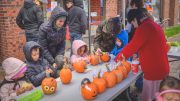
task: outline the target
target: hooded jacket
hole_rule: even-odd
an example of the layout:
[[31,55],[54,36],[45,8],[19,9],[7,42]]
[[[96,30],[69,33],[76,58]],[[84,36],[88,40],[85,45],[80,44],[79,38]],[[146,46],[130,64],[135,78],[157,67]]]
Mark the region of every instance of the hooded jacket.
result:
[[120,41],[121,39],[122,44],[119,48],[119,46],[115,45],[114,49],[109,53],[112,54],[115,56],[119,53],[120,53],[124,46],[125,47],[128,43],[128,34],[125,30],[121,30],[121,32],[120,33],[116,35],[116,39],[117,37]]
[[70,29],[71,34],[72,33],[81,34],[85,34],[87,26],[87,17],[85,11],[83,9],[83,1],[81,0],[74,0],[74,6],[71,8],[70,9],[68,12],[68,21]]
[[52,64],[56,61],[54,60],[57,55],[64,55],[65,47],[65,40],[66,32],[65,30],[66,22],[65,22],[63,27],[59,30],[56,29],[54,25],[55,25],[55,20],[56,22],[57,18],[62,17],[67,17],[67,13],[65,12],[63,8],[56,6],[58,7],[55,7],[51,14],[50,21],[46,23],[44,23],[40,26],[39,35],[39,40],[38,40],[40,45],[41,45],[44,51],[43,54],[46,59],[47,59],[50,64]]
[[42,10],[32,1],[34,0],[25,0],[24,3],[24,5],[19,12],[18,16],[16,18],[16,22],[18,26],[22,29],[24,29],[26,33],[39,34],[37,33],[38,31],[40,26],[44,21]]
[[17,90],[19,86],[20,88],[23,84],[24,83],[28,82],[27,81],[26,77],[25,79],[20,79],[16,81],[18,82],[16,82],[13,80],[12,79],[13,75],[14,76],[23,69],[23,67],[27,66],[26,65],[25,63],[18,59],[11,57],[6,59],[2,62],[2,66],[5,71],[5,78],[2,83],[1,85],[0,83],[0,93],[1,101],[9,101],[11,99],[15,99],[16,95],[17,95],[16,92],[16,88]]
[[[50,66],[47,60],[43,58],[42,53],[43,52],[41,46],[35,42],[31,41],[30,41],[26,43],[23,52],[24,50],[24,54],[26,59],[27,67],[28,67],[26,73],[27,78],[29,78],[29,79],[32,83],[33,85],[37,87],[37,86],[41,85],[42,80],[46,77],[46,72],[45,72],[47,68],[51,68],[55,73],[56,70]],[[39,47],[40,51],[40,56],[38,60],[39,61],[33,61],[31,56],[31,52],[34,47]],[[56,75],[52,75],[50,76],[54,76]]]
[[[85,60],[85,56],[87,55],[87,47],[86,43],[81,40],[74,40],[72,46],[73,55],[71,57],[71,63],[73,63],[79,60]],[[83,46],[84,46],[86,47],[85,52],[83,55],[83,56],[78,55],[78,49]]]
[[97,50],[95,49],[99,48],[104,52],[111,52],[111,51],[114,47],[115,46],[115,42],[116,34],[118,34],[119,33],[121,29],[119,28],[121,28],[120,23],[121,23],[118,17],[113,17],[115,18],[111,18],[102,22],[99,26],[98,24],[98,28],[96,30],[96,34],[94,38],[94,49]]

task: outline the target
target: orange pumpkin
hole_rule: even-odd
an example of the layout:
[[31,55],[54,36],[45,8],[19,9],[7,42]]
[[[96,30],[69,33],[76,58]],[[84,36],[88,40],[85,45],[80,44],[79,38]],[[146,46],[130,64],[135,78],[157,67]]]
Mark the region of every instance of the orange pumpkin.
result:
[[103,93],[106,89],[106,80],[105,79],[100,77],[100,72],[99,72],[97,77],[94,77],[93,79],[93,83],[96,84],[98,93]]
[[118,66],[118,68],[121,72],[122,70],[123,75],[123,79],[125,79],[126,78],[128,73],[124,65],[123,66],[122,64]]
[[123,72],[117,68],[112,71],[116,76],[117,78],[117,83],[120,83],[123,79]]
[[49,95],[55,93],[56,92],[57,84],[56,80],[55,79],[51,77],[46,77],[48,78],[43,79],[42,84],[41,83],[42,90],[44,93],[45,94]]
[[85,70],[86,66],[86,62],[83,60],[79,60],[81,61],[78,61],[74,63],[73,62],[73,66],[76,72],[81,73],[83,73]]
[[131,70],[131,64],[128,62],[124,60],[120,63],[122,63],[122,65],[124,65],[127,71],[128,74]]
[[110,59],[110,57],[108,53],[106,52],[102,52],[102,54],[100,56],[101,61],[104,62],[108,62]]
[[166,49],[168,53],[171,47],[171,43],[170,42],[166,42]]
[[59,73],[61,81],[63,84],[67,84],[70,83],[70,82],[72,78],[72,73],[70,69],[69,69],[67,64],[65,63],[63,67],[63,69],[61,69],[60,74]]
[[84,78],[81,83],[81,93],[84,99],[88,100],[92,100],[96,98],[98,91],[97,93],[97,88],[96,84],[89,82],[91,81],[87,78]]
[[99,56],[94,53],[90,55],[90,64],[94,66],[98,64],[99,64]]
[[112,72],[110,70],[108,65],[106,65],[107,70],[108,71],[103,74],[103,78],[106,80],[107,86],[108,88],[112,88],[114,85],[115,87],[115,85],[117,81],[116,82],[117,78],[116,75]]

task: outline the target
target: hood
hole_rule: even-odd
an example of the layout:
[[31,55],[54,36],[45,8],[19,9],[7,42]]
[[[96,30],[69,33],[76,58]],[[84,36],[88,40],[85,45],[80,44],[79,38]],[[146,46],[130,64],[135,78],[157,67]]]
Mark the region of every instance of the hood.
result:
[[[67,17],[66,18],[67,21],[67,18],[68,14],[67,13],[62,7],[56,6],[51,13],[50,21],[49,22],[50,26],[54,28],[54,24],[57,19],[58,18],[63,16]],[[66,23],[66,22],[65,20],[65,22],[64,27]]]
[[74,0],[74,6],[77,6],[83,9],[84,8],[83,1],[84,0]]
[[30,41],[26,43],[23,49],[25,57],[28,62],[32,62],[31,51],[33,47],[39,47],[40,49],[40,58],[42,55],[42,47],[37,43],[33,41]]
[[121,30],[121,32],[115,36],[122,41],[122,46],[120,47],[123,47],[127,45],[128,43],[128,34],[125,30]]
[[2,66],[5,72],[5,79],[7,80],[11,80],[13,76],[14,77],[16,75],[26,67],[26,64],[22,61],[16,58],[12,57],[6,59],[2,62]]
[[74,55],[78,55],[77,52],[79,48],[85,45],[86,47],[85,53],[87,53],[87,47],[86,43],[81,40],[76,40],[74,41],[73,42],[72,47],[73,53]]
[[24,8],[29,8],[33,6],[34,4],[35,6],[34,0],[24,0]]

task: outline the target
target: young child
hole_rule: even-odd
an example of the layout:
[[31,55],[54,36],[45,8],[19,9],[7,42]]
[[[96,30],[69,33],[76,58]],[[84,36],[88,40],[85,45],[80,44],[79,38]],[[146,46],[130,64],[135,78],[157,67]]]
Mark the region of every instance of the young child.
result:
[[87,51],[88,51],[86,43],[81,40],[74,40],[72,46],[73,55],[71,57],[71,63],[73,63],[80,60],[86,60],[84,61],[88,62]]
[[158,97],[157,95],[157,101],[180,101],[180,80],[176,78],[168,76],[168,77],[163,80],[160,84],[160,89],[158,95],[157,93]]
[[1,84],[0,85],[0,95],[1,101],[9,101],[15,99],[15,97],[25,92],[26,91],[28,91],[32,89],[33,88],[32,84],[31,84],[27,82],[28,80],[26,79],[24,74],[27,68],[25,63],[18,59],[11,57],[6,59],[2,62],[2,66],[5,72],[5,77]]
[[26,59],[27,67],[26,75],[35,87],[40,86],[43,79],[48,76],[56,77],[56,67],[54,67],[50,66],[47,60],[43,58],[43,54],[42,56],[43,51],[41,47],[38,43],[31,41],[30,41],[26,43],[24,47],[24,54]]
[[121,30],[121,32],[120,33],[116,35],[116,44],[114,48],[110,53],[111,55],[112,53],[115,57],[118,53],[120,53],[124,46],[125,47],[128,43],[128,34],[125,30]]

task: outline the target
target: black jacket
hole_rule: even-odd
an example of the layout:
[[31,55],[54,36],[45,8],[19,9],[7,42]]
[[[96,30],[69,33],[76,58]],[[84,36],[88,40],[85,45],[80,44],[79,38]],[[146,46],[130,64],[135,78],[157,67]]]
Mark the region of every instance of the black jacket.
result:
[[[26,60],[27,68],[26,73],[25,73],[27,77],[31,82],[35,87],[36,85],[36,87],[41,85],[42,80],[46,77],[46,72],[45,72],[47,68],[50,68],[55,72],[49,76],[56,77],[56,69],[51,66],[46,59],[43,58],[42,53],[43,51],[41,46],[35,42],[31,41],[28,42],[27,42],[24,48],[24,52]],[[33,47],[39,47],[40,49],[40,56],[39,60],[35,62],[34,60],[33,62],[31,55],[31,51]]]
[[16,18],[16,22],[18,26],[22,29],[24,29],[26,33],[30,33],[37,34],[39,33],[33,33],[36,31],[37,32],[39,29],[40,25],[44,22],[43,18],[43,14],[41,9],[32,1],[34,0],[25,0],[24,3],[24,5],[19,12],[18,16]]
[[54,24],[57,18],[61,16],[63,16],[67,17],[67,13],[65,12],[63,8],[57,6],[52,12],[50,20],[48,23],[44,23],[40,26],[39,35],[39,43],[43,48],[44,51],[43,54],[50,64],[52,64],[56,61],[54,60],[57,55],[64,55],[65,47],[65,39],[66,29],[65,31],[66,22],[65,22],[63,27],[59,30],[57,30],[54,26]]
[[82,0],[74,0],[74,6],[68,10],[68,21],[70,29],[70,33],[71,32],[79,34],[85,34],[86,29],[87,25],[87,17],[85,11],[83,9],[83,4]]

